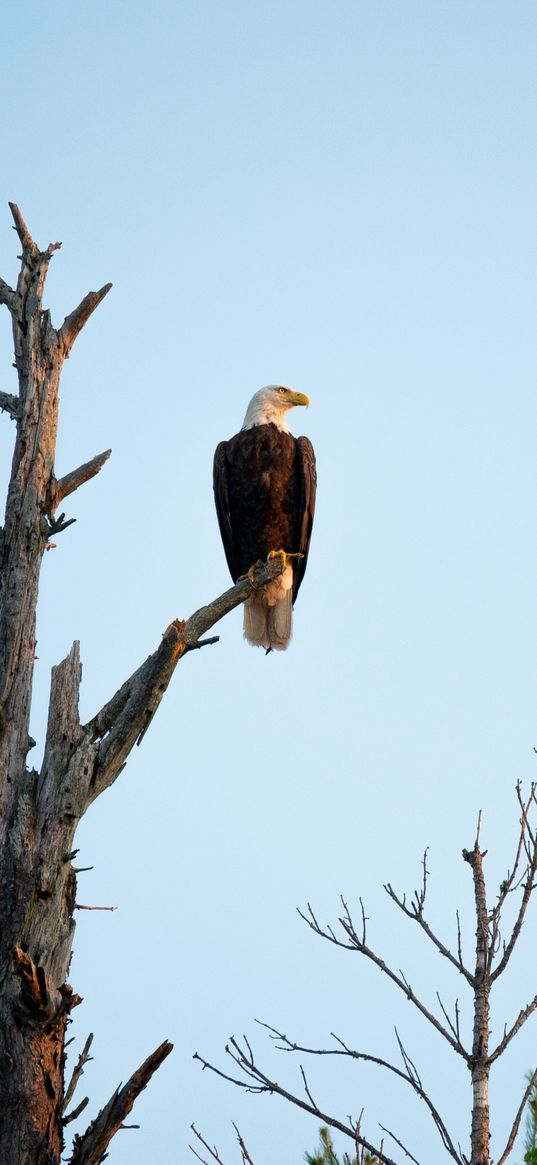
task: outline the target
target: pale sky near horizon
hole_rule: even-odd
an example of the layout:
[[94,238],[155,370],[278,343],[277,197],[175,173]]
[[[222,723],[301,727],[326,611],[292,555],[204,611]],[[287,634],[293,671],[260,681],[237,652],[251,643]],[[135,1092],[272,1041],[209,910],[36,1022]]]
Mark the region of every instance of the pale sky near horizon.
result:
[[[276,1098],[246,1096],[198,1069],[194,1051],[225,1067],[225,1040],[246,1031],[268,1071],[300,1091],[299,1062],[273,1051],[254,1018],[273,1023],[299,1042],[328,1048],[332,1030],[358,1048],[397,1061],[394,1024],[462,1149],[468,1146],[470,1091],[465,1066],[371,968],[315,939],[294,911],[310,900],[322,921],[337,921],[340,895],[366,904],[371,945],[405,973],[430,1007],[460,999],[466,1034],[471,1023],[463,988],[417,930],[391,909],[382,883],[410,892],[419,882],[422,851],[429,846],[431,918],[447,941],[455,942],[457,907],[472,951],[471,876],[461,859],[482,808],[491,897],[511,861],[517,819],[514,782],[536,779],[536,382],[537,8],[533,3],[258,0],[154,0],[78,5],[32,1],[2,11],[0,275],[15,280],[17,247],[7,203],[17,201],[38,244],[63,241],[51,264],[45,300],[58,323],[90,288],[115,285],[77,342],[63,374],[57,476],[111,446],[114,453],[98,478],[66,501],[76,519],[43,564],[33,722],[39,763],[51,666],[80,638],[83,663],[82,716],[88,719],[154,648],[172,617],[186,617],[230,583],[212,502],[212,455],[218,441],[239,429],[250,395],[264,383],[283,382],[309,393],[311,408],[291,415],[291,428],[309,435],[318,454],[319,494],[311,557],[295,613],[295,635],[288,653],[268,658],[243,644],[239,611],[219,625],[220,643],[184,659],[146,738],[115,785],[91,810],[79,829],[79,902],[119,907],[115,913],[79,913],[71,980],[85,1001],[75,1014],[71,1063],[92,1030],[94,1058],[76,1095],[90,1095],[80,1131],[153,1048],[168,1037],[176,1047],[132,1112],[141,1130],[118,1133],[110,1148],[110,1165],[188,1162],[191,1120],[220,1148],[226,1165],[239,1161],[230,1121],[237,1121],[256,1165],[297,1164],[317,1140],[318,1123]],[[399,1133],[422,1163],[444,1159],[429,1115],[375,1069],[317,1060],[305,1067],[318,1105],[341,1119],[364,1108],[363,1132],[376,1142],[379,1121]],[[493,1157],[500,1153],[536,1051],[532,1020],[492,1076]],[[535,912],[492,1012],[495,1036],[534,995]],[[0,316],[1,389],[14,389],[9,319]],[[0,484],[7,480],[14,431],[8,417],[0,415]]]

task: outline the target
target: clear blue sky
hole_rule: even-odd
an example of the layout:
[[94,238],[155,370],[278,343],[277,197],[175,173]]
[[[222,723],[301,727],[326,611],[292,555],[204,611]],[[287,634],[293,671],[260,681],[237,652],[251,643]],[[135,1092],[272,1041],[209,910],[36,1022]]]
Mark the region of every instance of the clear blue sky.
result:
[[[430,847],[431,917],[453,943],[458,906],[471,947],[471,878],[461,859],[482,807],[492,889],[509,865],[516,821],[514,783],[536,778],[536,280],[537,7],[529,2],[302,0],[162,0],[28,3],[2,12],[0,272],[14,280],[17,248],[6,200],[17,200],[39,245],[63,240],[51,266],[46,299],[58,323],[89,289],[112,279],[114,289],[83,332],[64,371],[58,476],[111,445],[114,455],[98,479],[69,500],[68,515],[78,518],[43,564],[33,731],[42,741],[50,669],[80,637],[84,664],[82,715],[88,718],[155,646],[170,619],[186,616],[229,584],[212,503],[211,468],[215,444],[239,429],[249,397],[260,385],[280,380],[310,394],[312,408],[291,418],[316,446],[319,475],[318,519],[289,653],[268,658],[243,644],[239,611],[220,626],[221,643],[182,662],[157,718],[112,791],[98,802],[80,828],[80,902],[118,906],[117,913],[80,913],[71,978],[85,1003],[76,1013],[74,1055],[92,1029],[95,1057],[83,1080],[91,1098],[81,1126],[162,1038],[172,1039],[176,1050],[137,1105],[141,1131],[117,1134],[109,1158],[116,1165],[188,1162],[189,1123],[194,1119],[230,1165],[237,1160],[230,1121],[237,1120],[257,1165],[298,1162],[316,1140],[317,1124],[274,1098],[245,1097],[200,1071],[191,1058],[195,1049],[222,1064],[226,1037],[248,1031],[268,1069],[299,1089],[298,1063],[271,1052],[253,1017],[277,1024],[298,1040],[326,1047],[332,1029],[361,1049],[396,1059],[394,1024],[465,1148],[470,1095],[464,1067],[369,968],[315,940],[294,912],[309,899],[323,920],[337,919],[339,893],[366,903],[371,939],[433,1007],[437,988],[448,1006],[463,989],[384,898],[382,882],[412,891],[425,845]],[[378,1120],[400,1131],[421,1160],[440,1159],[438,1137],[422,1112],[372,1069],[343,1072],[322,1060],[308,1074],[318,1102],[341,1116],[365,1108],[363,1130],[375,1141]],[[498,1156],[535,1052],[531,1025],[493,1079],[493,1155]],[[535,915],[491,1021],[497,1035],[534,993]],[[1,388],[14,388],[9,323],[0,318]],[[6,416],[0,419],[1,478],[6,478],[13,433]]]

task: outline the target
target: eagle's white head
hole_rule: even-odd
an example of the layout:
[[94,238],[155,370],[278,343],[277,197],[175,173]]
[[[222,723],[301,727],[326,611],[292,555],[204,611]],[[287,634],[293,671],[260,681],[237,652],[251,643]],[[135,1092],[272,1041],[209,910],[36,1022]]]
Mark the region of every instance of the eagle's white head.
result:
[[296,406],[309,406],[309,398],[304,394],[282,385],[270,385],[262,388],[255,393],[250,402],[242,426],[242,431],[257,426],[272,423],[281,431],[290,432],[285,418],[288,410]]

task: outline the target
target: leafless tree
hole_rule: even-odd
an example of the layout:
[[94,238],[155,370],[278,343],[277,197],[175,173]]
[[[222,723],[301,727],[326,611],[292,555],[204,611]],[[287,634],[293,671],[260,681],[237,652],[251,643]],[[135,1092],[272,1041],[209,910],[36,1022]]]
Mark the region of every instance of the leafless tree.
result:
[[[76,826],[90,804],[118,777],[135,743],[140,743],[158,707],[178,662],[190,651],[216,640],[201,637],[223,616],[282,570],[276,559],[185,620],[173,619],[156,649],[87,723],[81,725],[77,708],[81,668],[78,642],[53,672],[43,763],[38,771],[27,766],[27,756],[33,745],[29,732],[39,578],[44,552],[56,546],[54,540],[75,520],[58,511],[64,499],[100,472],[110,453],[108,449],[59,479],[54,475],[60,374],[79,333],[112,285],[90,292],[56,329],[42,303],[47,270],[58,243],[39,251],[16,204],[9,204],[21,248],[19,277],[14,288],[0,278],[0,301],[11,314],[18,393],[0,392],[0,407],[16,424],[16,437],[3,527],[0,531],[0,939],[0,1160],[3,1165],[59,1165],[66,1125],[85,1108],[87,1098],[67,1112],[90,1051],[88,1041],[66,1089],[64,1078],[66,1029],[71,1011],[81,1001],[67,980],[77,908],[73,842]],[[101,1161],[110,1141],[143,1088],[172,1048],[164,1041],[113,1096],[83,1134],[75,1136],[70,1165],[92,1165]]]
[[[337,1057],[374,1064],[405,1083],[420,1100],[436,1127],[444,1153],[459,1165],[490,1165],[489,1077],[492,1068],[537,1007],[537,994],[504,1028],[502,1037],[494,1048],[490,1046],[489,1016],[491,991],[499,977],[506,971],[524,924],[531,895],[537,883],[537,833],[531,819],[535,815],[537,785],[533,784],[525,800],[519,783],[516,790],[520,814],[520,826],[512,867],[501,883],[493,905],[489,905],[483,864],[486,853],[480,846],[480,821],[472,848],[463,850],[463,859],[471,867],[476,927],[474,966],[466,966],[463,956],[460,921],[457,913],[457,942],[452,951],[431,928],[425,913],[428,875],[426,851],[422,865],[422,883],[410,899],[397,893],[389,883],[384,887],[389,897],[409,920],[416,922],[436,949],[464,980],[473,1005],[473,1027],[470,1041],[462,1033],[458,1000],[451,1015],[437,994],[439,1009],[437,1014],[424,1004],[403,973],[390,967],[368,943],[366,914],[360,898],[360,919],[356,923],[344,898],[338,929],[321,925],[310,904],[300,915],[313,932],[336,947],[364,956],[400,991],[466,1066],[470,1076],[472,1093],[469,1153],[465,1154],[424,1084],[416,1066],[396,1032],[400,1063],[395,1063],[363,1050],[353,1049],[344,1039],[332,1033],[333,1047],[323,1048],[302,1045],[276,1028],[262,1023],[279,1049],[302,1056]],[[368,1153],[381,1165],[395,1165],[409,1160],[419,1165],[418,1156],[394,1132],[381,1125],[381,1131],[395,1144],[394,1157],[387,1152],[384,1139],[375,1145],[362,1132],[362,1117],[341,1119],[326,1112],[313,1096],[302,1064],[300,1068],[302,1090],[288,1089],[265,1072],[246,1037],[230,1039],[225,1051],[235,1067],[225,1070],[196,1054],[195,1058],[206,1068],[248,1092],[278,1095],[351,1139],[358,1162]],[[496,1165],[504,1165],[513,1149],[526,1103],[537,1082],[537,1069],[532,1073],[517,1109]],[[514,919],[503,939],[504,907],[512,894],[516,903]],[[214,1160],[224,1165],[214,1151],[210,1150]]]

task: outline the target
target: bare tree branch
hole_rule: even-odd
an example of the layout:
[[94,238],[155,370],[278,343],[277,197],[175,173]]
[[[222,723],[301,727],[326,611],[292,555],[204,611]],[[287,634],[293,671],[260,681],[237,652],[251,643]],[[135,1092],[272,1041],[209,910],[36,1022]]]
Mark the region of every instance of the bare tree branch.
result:
[[445,1018],[448,1026],[456,1040],[460,1041],[459,1015],[458,1008],[458,1000],[455,1001],[455,1022],[453,1022],[446,1009],[438,992],[435,993],[440,1007]]
[[[62,246],[59,242],[49,244],[45,251],[40,251],[30,234],[18,206],[10,201],[9,205],[14,221],[15,229],[22,244],[21,268],[19,274],[15,296],[8,305],[14,321],[19,326],[15,328],[15,355],[17,368],[23,382],[29,379],[24,367],[23,350],[26,342],[32,348],[39,336],[39,345],[44,342],[50,354],[54,351],[54,363],[56,355],[56,333],[50,322],[50,315],[48,311],[42,312],[41,304],[44,286],[50,260],[54,252]],[[21,399],[24,395],[25,384],[21,383]]]
[[130,1078],[126,1085],[117,1089],[105,1107],[98,1115],[83,1135],[75,1137],[70,1165],[98,1165],[107,1149],[111,1140],[132,1108],[137,1096],[144,1090],[152,1076],[172,1050],[174,1046],[165,1040],[143,1063]]
[[200,649],[206,646],[213,645],[218,642],[219,642],[220,638],[217,634],[216,636],[208,637],[205,639],[201,639],[194,643],[190,644],[185,647],[185,654],[188,652]]
[[73,312],[66,317],[58,333],[59,346],[64,358],[68,357],[75,340],[89,318],[111,289],[113,283],[107,283],[98,291],[88,293]]
[[71,1101],[79,1081],[84,1071],[85,1066],[92,1058],[89,1053],[93,1039],[93,1033],[90,1033],[82,1050],[79,1056],[78,1061],[74,1069],[68,1086],[66,1090],[61,1113],[65,1113]]
[[342,942],[329,927],[325,931],[317,921],[309,903],[308,908],[309,917],[299,910],[299,914],[315,933],[344,949],[354,950],[363,955],[376,965],[406,996],[429,1022],[468,1064],[470,1060],[469,1055],[458,1038],[454,1037],[450,1033],[416,995],[401,971],[397,974],[372,950],[358,934],[353,923],[346,901],[341,897],[345,913],[339,921],[343,929],[350,939],[349,943]]
[[[224,1165],[215,1146],[211,1147],[192,1122],[190,1127],[200,1142],[208,1152],[211,1158],[219,1165]],[[206,1158],[202,1157],[192,1145],[188,1145],[191,1151],[197,1159],[205,1165],[207,1165]]]
[[380,1128],[389,1136],[396,1142],[403,1151],[406,1157],[410,1159],[415,1165],[419,1165],[419,1163],[413,1154],[408,1150],[400,1139],[392,1132],[387,1128],[380,1123]]
[[312,1106],[316,1110],[318,1110],[318,1106],[315,1101],[311,1093],[304,1070],[302,1065],[300,1065],[300,1071],[306,1095]]
[[[190,1126],[195,1135],[208,1152],[213,1161],[220,1165],[224,1165],[216,1147],[216,1146],[211,1147],[192,1122]],[[247,1149],[241,1134],[235,1122],[232,1122],[238,1141],[241,1153],[243,1165],[253,1165],[252,1159]],[[192,1145],[188,1146],[195,1157],[205,1165],[208,1165],[206,1158],[202,1157]]]
[[245,1076],[246,1080],[231,1076],[216,1067],[196,1053],[193,1058],[201,1063],[203,1069],[207,1069],[224,1079],[247,1091],[279,1095],[298,1107],[314,1116],[325,1124],[339,1131],[356,1143],[378,1158],[380,1165],[395,1165],[392,1159],[386,1156],[383,1151],[370,1143],[361,1135],[357,1137],[356,1128],[324,1113],[314,1104],[291,1093],[276,1082],[269,1079],[256,1065],[250,1048],[245,1052],[233,1037],[226,1047],[226,1052]]
[[[108,449],[55,482],[52,488],[48,508],[49,515],[53,513],[64,498],[74,492],[83,484],[97,475],[110,456],[112,451]],[[0,408],[1,404],[1,394],[0,396]]]
[[[10,208],[15,225],[14,229],[16,230],[24,251],[32,258],[38,258],[39,251],[29,232],[24,219],[16,203],[10,201],[8,204]],[[54,245],[58,248],[61,244]]]
[[[331,1035],[340,1047],[324,1049],[300,1045],[269,1024],[262,1024],[281,1050],[315,1056],[348,1056],[355,1060],[375,1064],[409,1085],[427,1107],[438,1131],[444,1148],[457,1165],[488,1165],[490,1157],[489,1077],[491,1064],[500,1056],[537,1006],[537,996],[522,1010],[493,1053],[489,1056],[489,999],[492,981],[491,960],[498,945],[501,908],[509,894],[521,885],[520,866],[523,851],[528,861],[520,910],[505,961],[522,926],[529,897],[528,880],[534,881],[533,865],[537,840],[529,822],[529,811],[536,799],[533,785],[530,797],[523,804],[519,786],[517,792],[521,809],[521,828],[513,868],[500,888],[497,907],[488,913],[483,862],[487,852],[480,849],[481,812],[479,816],[473,849],[463,851],[464,860],[472,867],[476,923],[475,970],[472,975],[466,968],[462,959],[460,918],[457,912],[457,958],[431,933],[432,941],[465,978],[472,989],[474,1008],[472,1050],[469,1054],[461,1044],[459,1002],[455,1001],[454,1019],[450,1016],[438,993],[437,998],[447,1026],[443,1025],[415,995],[403,972],[389,967],[367,943],[367,920],[362,898],[360,904],[361,921],[355,925],[346,902],[342,896],[343,914],[339,921],[345,935],[341,938],[330,925],[321,926],[310,904],[305,912],[297,911],[312,930],[336,946],[363,954],[395,983],[464,1059],[471,1072],[473,1094],[471,1132],[471,1151],[468,1157],[455,1144],[423,1085],[416,1067],[395,1031],[404,1067],[399,1067],[380,1057],[352,1049],[339,1037]],[[384,1143],[376,1150],[357,1134],[360,1122],[347,1124],[324,1113],[313,1096],[302,1063],[300,1069],[305,1096],[297,1095],[267,1076],[257,1063],[247,1038],[241,1044],[233,1037],[225,1049],[238,1070],[238,1076],[222,1071],[195,1054],[204,1067],[248,1092],[277,1094],[350,1137],[354,1134],[358,1162],[365,1148],[385,1162]],[[410,903],[395,894],[390,884],[386,886],[387,892],[408,916],[422,924],[427,887],[426,852],[423,859],[423,882]],[[537,1069],[518,1109],[504,1153],[498,1165],[503,1165],[514,1144],[523,1110],[537,1077]],[[397,1143],[405,1155],[417,1165],[417,1159],[396,1134],[379,1125]]]
[[13,420],[17,420],[21,414],[21,410],[19,398],[17,395],[10,394],[2,391],[0,394],[0,410],[7,412]]
[[88,724],[84,731],[93,740],[100,740],[92,781],[91,801],[115,780],[134,744],[141,741],[163,697],[177,664],[184,654],[195,647],[204,633],[256,590],[282,573],[281,563],[275,558],[257,568],[252,579],[244,578],[211,603],[197,611],[185,621],[176,620],[167,628],[160,646],[121,687],[112,698]]
[[453,964],[466,979],[470,985],[473,985],[473,977],[462,961],[459,941],[459,953],[456,957],[435,934],[424,917],[424,910],[427,886],[426,849],[423,859],[423,882],[421,892],[415,891],[411,906],[407,905],[405,896],[399,897],[390,883],[385,884],[384,888],[387,893],[408,918],[417,922],[431,941],[445,958]]
[[215,600],[192,614],[185,623],[184,632],[184,637],[186,648],[196,644],[200,637],[232,610],[241,604],[253,593],[282,573],[282,567],[279,559],[271,559],[266,562],[257,564],[252,578],[246,577],[240,580]]
[[74,909],[78,910],[95,911],[114,912],[118,909],[117,906],[88,905],[87,905],[76,902],[74,905]]
[[242,1155],[243,1165],[253,1165],[253,1163],[237,1125],[233,1121],[233,1126],[235,1130],[241,1151]]
[[490,1055],[489,1062],[491,1064],[502,1055],[509,1044],[528,1019],[537,1008],[537,994],[527,1007],[521,1010],[515,1022],[499,1043],[493,1053]]
[[518,1133],[521,1120],[524,1110],[533,1088],[537,1085],[537,1068],[531,1076],[523,1095],[510,1132],[506,1146],[501,1156],[498,1160],[497,1165],[504,1165],[513,1148]]
[[46,528],[46,532],[47,538],[53,535],[55,535],[63,531],[76,522],[76,518],[66,519],[65,513],[61,513],[57,519],[50,520]]
[[89,1097],[85,1096],[82,1100],[69,1114],[62,1118],[62,1124],[64,1127],[78,1118],[88,1105],[89,1103]]
[[508,893],[514,888],[513,883],[518,869],[521,852],[528,835],[530,839],[528,863],[523,875],[525,879],[523,892],[517,917],[509,940],[505,947],[503,955],[499,963],[491,974],[491,983],[503,973],[510,958],[522,928],[526,912],[532,892],[536,885],[537,873],[537,839],[532,833],[529,826],[528,816],[531,805],[536,803],[536,785],[532,783],[529,797],[525,805],[522,800],[520,782],[516,786],[517,797],[521,811],[521,825],[516,854],[512,872],[504,882],[500,890],[499,901],[493,912],[493,945],[498,932],[500,912],[502,906]]
[[378,1126],[382,1129],[382,1132],[387,1132],[388,1136],[403,1150],[404,1156],[409,1158],[415,1165],[420,1165],[417,1159],[403,1143],[400,1138],[396,1137],[395,1132],[390,1132],[383,1123]]
[[289,1052],[297,1052],[318,1057],[331,1056],[339,1057],[345,1056],[355,1060],[375,1064],[387,1070],[412,1087],[415,1092],[426,1105],[437,1128],[444,1147],[458,1165],[462,1165],[462,1160],[455,1148],[446,1126],[422,1085],[418,1072],[406,1053],[396,1029],[396,1036],[406,1071],[378,1056],[352,1049],[339,1037],[334,1032],[330,1033],[340,1047],[333,1049],[320,1049],[298,1044],[272,1026],[261,1021],[257,1021],[270,1035],[277,1042],[276,1046],[281,1050]]
[[9,286],[7,282],[0,277],[0,304],[5,304],[12,313],[16,312],[19,304],[19,298],[17,292]]

